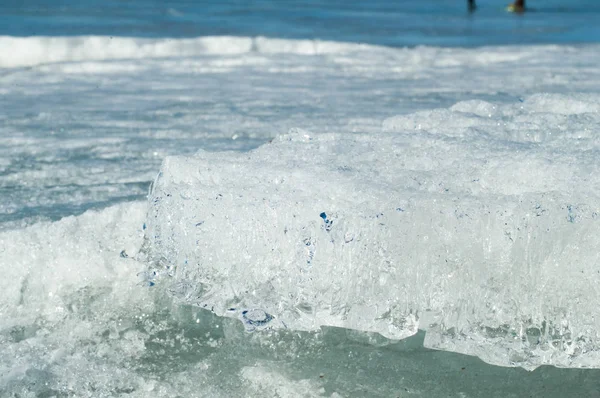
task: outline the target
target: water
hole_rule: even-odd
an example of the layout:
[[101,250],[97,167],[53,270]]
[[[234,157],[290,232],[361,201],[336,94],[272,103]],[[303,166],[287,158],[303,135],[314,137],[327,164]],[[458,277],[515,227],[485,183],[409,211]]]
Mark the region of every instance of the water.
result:
[[467,13],[466,1],[399,1],[377,0],[367,3],[336,0],[288,1],[233,1],[207,2],[171,1],[167,4],[161,1],[99,1],[89,0],[75,4],[35,1],[24,3],[5,2],[0,6],[0,35],[37,36],[89,35],[181,38],[213,35],[262,36],[282,38],[319,38],[325,40],[367,43],[398,47],[422,45],[451,46],[474,46],[500,44],[581,43],[597,42],[600,32],[597,22],[600,17],[600,5],[594,0],[563,1],[559,0],[530,1],[531,12],[524,15],[514,15],[504,12],[505,1],[479,1],[477,13]]
[[[533,369],[538,364],[598,368],[595,307],[598,215],[599,5],[591,1],[529,1],[532,11],[518,16],[503,11],[504,2],[480,1],[476,13],[468,13],[464,2],[90,2],[75,5],[40,1],[0,4],[0,397],[157,397],[284,396],[372,397],[600,397],[597,369],[561,369],[545,365],[532,371],[491,365],[486,362]],[[248,333],[248,318],[226,313],[224,318],[197,306],[249,302],[274,314],[273,322],[304,312],[297,324]],[[177,156],[162,168],[178,178],[162,177],[161,187],[171,184],[177,198],[153,217],[147,193],[167,156]],[[421,331],[401,341],[390,327],[416,332],[416,323],[368,317],[390,304],[414,305]],[[352,249],[353,258],[368,259],[347,270],[363,270],[359,275],[334,276],[350,262],[345,246],[365,243],[365,249]],[[266,296],[244,294],[243,288],[272,278]],[[202,290],[195,297],[188,292],[199,283],[226,287],[210,295]],[[311,246],[296,246],[296,233],[311,231]],[[182,210],[196,197],[202,205],[190,213]],[[348,305],[346,319],[330,303]],[[402,261],[402,266],[383,268],[385,260]],[[284,143],[290,129],[298,149]],[[327,302],[334,286],[345,294]],[[425,298],[434,317],[418,307]],[[294,266],[285,273],[273,259]],[[399,283],[401,269],[414,283]],[[309,275],[327,286],[309,284]]]

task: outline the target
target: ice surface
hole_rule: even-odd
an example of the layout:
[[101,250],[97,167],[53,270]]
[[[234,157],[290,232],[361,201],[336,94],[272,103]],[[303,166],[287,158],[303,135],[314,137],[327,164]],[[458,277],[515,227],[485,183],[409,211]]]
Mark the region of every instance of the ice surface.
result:
[[[99,397],[105,389],[114,391],[128,382],[132,373],[116,368],[114,373],[103,372],[102,357],[110,356],[114,352],[127,356],[137,356],[143,347],[135,333],[126,331],[131,327],[130,315],[144,318],[143,314],[152,311],[154,307],[146,292],[136,287],[136,271],[140,267],[126,254],[138,251],[142,236],[141,224],[145,207],[141,202],[111,207],[100,212],[89,212],[78,217],[68,217],[56,223],[41,222],[29,228],[0,233],[0,331],[0,396],[56,396],[61,389],[63,393],[79,394],[78,379],[84,379],[96,387]],[[114,336],[127,335],[114,346],[102,342],[102,334]],[[90,345],[98,348],[93,359],[84,355]]]
[[426,346],[475,355],[492,364],[533,368],[545,364],[567,367],[600,367],[600,341],[597,311],[600,277],[598,247],[600,224],[598,137],[600,97],[596,95],[571,96],[540,94],[508,106],[472,100],[451,107],[387,119],[380,134],[318,134],[296,129],[249,153],[209,153],[202,150],[192,157],[166,157],[150,195],[143,253],[151,265],[146,274],[147,283],[169,290],[178,300],[242,320],[248,329],[277,328],[313,330],[325,325],[375,332],[396,340],[415,334],[418,328],[427,329]]
[[[429,208],[455,211],[439,183],[454,187],[458,203],[473,215],[493,206],[506,210],[513,241],[523,241],[529,232],[517,217],[532,207],[510,201],[520,195],[525,199],[544,194],[545,212],[530,223],[546,221],[552,233],[532,230],[527,263],[519,245],[505,238],[510,251],[497,236],[487,247],[504,254],[500,263],[511,270],[512,263],[530,264],[540,281],[528,283],[526,267],[514,271],[514,280],[493,278],[491,296],[479,299],[481,306],[497,297],[502,310],[503,300],[515,293],[519,316],[531,312],[521,297],[532,296],[535,303],[554,293],[539,311],[560,301],[573,335],[586,333],[573,327],[592,312],[594,278],[588,274],[593,252],[593,226],[582,239],[577,234],[590,223],[596,182],[598,92],[600,92],[599,46],[487,47],[461,50],[425,47],[397,49],[319,41],[274,40],[244,37],[149,41],[129,37],[0,38],[0,397],[40,396],[149,397],[342,396],[521,397],[523,389],[548,396],[597,396],[598,370],[539,368],[535,372],[494,367],[474,357],[423,348],[423,331],[403,340],[390,340],[367,331],[324,327],[310,332],[274,327],[282,319],[277,311],[269,311],[263,306],[240,308],[223,318],[193,306],[177,305],[162,293],[170,290],[172,278],[154,277],[143,257],[152,251],[149,245],[137,256],[143,238],[146,204],[122,203],[144,199],[164,157],[204,151],[250,150],[297,126],[310,131],[312,142],[275,142],[247,155],[259,163],[249,162],[238,152],[200,155],[207,159],[220,159],[214,167],[235,163],[257,172],[263,189],[266,176],[279,163],[276,173],[289,181],[310,180],[299,196],[305,219],[318,239],[311,273],[317,263],[329,267],[322,254],[341,255],[374,233],[385,252],[374,254],[368,265],[357,265],[369,246],[351,253],[358,271],[377,268],[392,248],[407,251],[395,261],[454,274],[443,280],[443,289],[392,284],[403,272],[385,278],[379,297],[396,299],[391,292],[416,291],[414,313],[419,328],[428,329],[427,345],[474,354],[498,364],[512,357],[511,365],[534,366],[518,358],[522,345],[502,351],[512,327],[523,322],[506,309],[506,324],[488,332],[497,335],[496,350],[489,350],[472,325],[442,333],[442,321],[451,326],[467,319],[446,307],[470,303],[476,257],[489,265],[489,256],[474,247],[485,230],[500,233],[498,222],[482,225],[475,236],[469,219],[454,220],[465,236],[456,233],[447,237],[450,265],[436,263],[434,253],[442,251],[440,240],[432,231],[453,225],[446,217],[435,230],[431,218],[424,219]],[[288,219],[257,219],[271,213],[256,204],[256,223],[242,209],[236,223],[258,232],[246,233],[256,246],[280,241],[269,229]],[[400,214],[385,212],[383,222],[405,234],[403,242],[389,243],[384,227],[364,215],[392,202],[404,191],[405,212],[418,226],[404,224]],[[293,259],[310,257],[310,250],[295,240],[280,245],[276,255]],[[414,162],[394,176],[395,161],[384,162],[400,145],[407,161]],[[335,201],[340,209],[322,209],[334,196],[310,197],[319,186],[328,195],[340,196],[358,187],[355,195]],[[590,366],[594,340],[568,366]],[[256,256],[256,263],[237,254],[252,275],[261,256],[267,257],[268,246]],[[358,319],[363,327],[388,327],[389,320]],[[363,228],[340,242],[339,230],[345,225]],[[429,294],[439,306],[426,312],[418,301]],[[377,296],[368,291],[370,276],[365,274],[364,308]],[[442,293],[467,286],[457,293],[457,301],[443,301]],[[485,177],[471,184],[452,170]],[[548,272],[549,262],[561,271],[570,266],[575,271],[554,275]],[[298,154],[298,177],[296,180],[288,164]],[[315,330],[322,314],[303,318]],[[230,239],[208,238],[219,251]],[[348,301],[355,296],[340,277],[334,282],[348,292]],[[578,277],[586,280],[592,288],[570,286]],[[336,165],[349,158],[348,171],[336,171]],[[275,209],[283,210],[286,182]],[[407,175],[412,178],[395,188],[390,183]],[[349,174],[327,185],[321,178]],[[550,350],[559,360],[569,347]],[[364,189],[372,189],[372,198],[363,205]],[[248,180],[248,200],[258,189]],[[299,267],[281,280],[300,277]],[[498,193],[482,206],[486,191]],[[413,232],[434,243],[415,242]],[[307,283],[293,287],[299,292],[313,287]],[[312,149],[335,147],[327,154]],[[367,312],[355,306],[351,316]],[[473,287],[473,298],[485,289]]]
[[0,268],[3,276],[0,281],[0,329],[6,329],[41,318],[50,323],[60,320],[70,311],[85,311],[85,308],[67,308],[71,303],[64,303],[70,296],[100,293],[109,295],[113,284],[127,284],[135,279],[136,265],[132,264],[126,253],[134,253],[139,249],[142,233],[141,222],[145,207],[140,202],[113,207],[100,212],[90,212],[79,217],[68,217],[56,223],[43,222],[24,230],[8,231],[0,234]]
[[[0,397],[91,396],[100,398],[191,397],[223,398],[252,396],[311,397],[386,397],[402,391],[409,396],[435,397],[462,396],[520,397],[525,384],[530,392],[553,391],[548,396],[569,396],[575,390],[582,396],[594,396],[597,384],[597,372],[545,367],[533,372],[488,366],[475,358],[422,348],[423,333],[397,342],[376,335],[329,327],[315,333],[284,330],[247,333],[239,322],[187,306],[175,305],[161,296],[161,290],[142,286],[135,274],[142,264],[133,260],[141,242],[146,203],[123,204],[50,223],[41,223],[19,230],[0,232],[0,266],[4,277],[0,282]],[[485,371],[486,383],[480,382]]]

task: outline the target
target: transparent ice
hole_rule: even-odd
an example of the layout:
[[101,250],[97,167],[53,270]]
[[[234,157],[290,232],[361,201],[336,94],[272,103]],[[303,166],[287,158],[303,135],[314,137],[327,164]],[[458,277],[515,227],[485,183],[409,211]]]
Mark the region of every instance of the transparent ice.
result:
[[212,153],[201,151],[194,156],[166,157],[150,194],[143,253],[151,264],[152,282],[169,290],[178,300],[246,321],[246,310],[258,314],[257,326],[312,331],[326,325],[379,333],[396,340],[416,334],[418,327],[427,330],[425,346],[475,355],[490,363],[533,368],[545,364],[567,367],[600,365],[596,315],[600,278],[597,249],[600,230],[599,172],[597,131],[588,127],[599,123],[600,96],[535,95],[515,104],[501,106],[481,101],[461,102],[452,107],[387,119],[380,134],[318,134],[296,129],[248,153]]

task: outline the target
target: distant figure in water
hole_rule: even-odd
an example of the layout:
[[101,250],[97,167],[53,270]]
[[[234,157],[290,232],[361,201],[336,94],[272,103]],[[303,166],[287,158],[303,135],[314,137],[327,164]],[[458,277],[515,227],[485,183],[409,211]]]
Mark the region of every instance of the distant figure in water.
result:
[[521,13],[525,11],[525,0],[516,0],[514,3],[509,5],[507,9],[508,11],[512,12]]
[[[525,0],[516,0],[506,8],[510,12],[521,13],[525,11]],[[476,9],[476,5],[475,0],[468,0],[468,7],[469,11],[473,11]]]

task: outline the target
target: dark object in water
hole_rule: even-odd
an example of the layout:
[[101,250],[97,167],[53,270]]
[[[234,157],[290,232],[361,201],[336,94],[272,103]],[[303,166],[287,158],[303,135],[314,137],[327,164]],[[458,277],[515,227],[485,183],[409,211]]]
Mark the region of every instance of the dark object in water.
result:
[[525,10],[525,0],[516,0],[515,2],[511,4],[507,7],[507,11],[511,12],[520,13],[524,12]]
[[[525,11],[525,0],[516,0],[506,8],[510,12],[521,13]],[[476,4],[475,0],[468,0],[468,7],[469,11],[474,11],[476,8]]]

